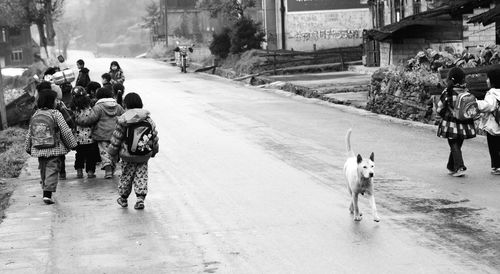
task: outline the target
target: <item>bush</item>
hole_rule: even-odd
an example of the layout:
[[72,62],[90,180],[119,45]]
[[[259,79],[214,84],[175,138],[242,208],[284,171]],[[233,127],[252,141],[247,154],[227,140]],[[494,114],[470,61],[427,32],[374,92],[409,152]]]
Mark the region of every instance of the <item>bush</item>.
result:
[[235,24],[233,28],[234,30],[231,37],[231,53],[240,53],[252,49],[261,49],[261,43],[265,41],[265,34],[262,30],[261,25],[262,24],[254,22],[251,18],[245,17],[241,17]]
[[26,129],[16,128],[9,128],[0,132],[0,145],[2,149],[0,152],[0,177],[5,178],[11,178],[18,177],[29,155],[25,153],[24,146],[24,140],[26,133]]
[[231,47],[231,29],[227,28],[224,28],[220,34],[214,33],[213,35],[213,39],[209,47],[210,50],[212,54],[223,59],[227,57],[230,51]]

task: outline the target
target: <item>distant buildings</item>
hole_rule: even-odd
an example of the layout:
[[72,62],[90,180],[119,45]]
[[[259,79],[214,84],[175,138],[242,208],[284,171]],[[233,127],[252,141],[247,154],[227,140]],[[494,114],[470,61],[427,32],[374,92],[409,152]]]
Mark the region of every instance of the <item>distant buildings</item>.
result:
[[0,18],[0,65],[3,67],[14,67],[31,65],[33,61],[33,55],[38,49],[36,43],[32,40],[29,26],[9,27],[2,23]]

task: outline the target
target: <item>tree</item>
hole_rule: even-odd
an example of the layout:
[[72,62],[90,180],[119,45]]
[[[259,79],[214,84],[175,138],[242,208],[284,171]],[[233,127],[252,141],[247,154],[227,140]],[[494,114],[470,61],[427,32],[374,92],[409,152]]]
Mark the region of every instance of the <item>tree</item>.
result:
[[228,55],[230,51],[231,47],[231,29],[229,28],[224,28],[221,33],[218,34],[214,32],[212,41],[209,47],[210,50],[212,54],[218,57],[222,58],[226,58]]
[[143,23],[141,26],[146,29],[155,30],[157,27],[159,23],[161,18],[161,14],[159,5],[155,2],[150,2],[150,3],[146,5],[146,16],[142,16]]
[[[14,26],[24,24],[36,24],[37,26],[40,37],[40,44],[45,50],[47,57],[55,57],[55,37],[54,22],[62,15],[63,11],[64,0],[19,0],[15,1],[9,0],[0,0],[0,18],[3,18],[8,26]],[[50,50],[47,48],[49,47],[53,48]]]
[[174,30],[174,34],[177,38],[178,37],[190,38],[189,32],[188,17],[187,13],[184,12],[182,16],[182,20],[179,26]]
[[261,25],[262,24],[254,22],[250,17],[243,16],[234,24],[233,31],[231,38],[231,53],[240,53],[252,49],[261,49],[261,43],[265,41],[265,34],[262,30]]
[[[40,14],[42,18],[37,21],[37,24],[40,35],[40,37],[44,36],[46,42],[43,43],[44,48],[47,55],[47,58],[52,59],[55,57],[55,38],[56,34],[54,26],[54,22],[58,20],[63,13],[64,1],[66,0],[34,0],[35,2],[38,1],[42,4],[43,3],[41,10],[37,10]],[[45,32],[43,31],[43,27],[45,28]]]
[[74,37],[77,31],[78,25],[79,25],[77,20],[73,19],[66,18],[62,18],[55,26],[55,28],[57,32],[60,44],[62,44],[63,56],[67,56],[67,52],[69,45]]
[[149,29],[152,42],[153,41],[154,41],[153,37],[157,35],[158,35],[159,28],[159,24],[161,19],[161,14],[159,5],[155,2],[150,2],[150,3],[146,5],[146,16],[143,16],[142,19],[143,23],[142,23],[141,27],[145,29]]
[[227,18],[231,21],[235,21],[244,16],[246,8],[251,8],[256,6],[256,0],[203,0],[199,2],[198,7],[209,9],[211,17],[218,17],[221,13]]

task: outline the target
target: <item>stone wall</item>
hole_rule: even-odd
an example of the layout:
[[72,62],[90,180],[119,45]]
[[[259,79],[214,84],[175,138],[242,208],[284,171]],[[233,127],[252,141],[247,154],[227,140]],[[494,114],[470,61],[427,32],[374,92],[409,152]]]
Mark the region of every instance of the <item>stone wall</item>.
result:
[[358,46],[362,44],[362,33],[363,29],[371,29],[371,22],[369,9],[365,8],[359,9],[333,10],[325,11],[303,12],[289,12],[286,16],[287,48],[302,51],[312,51],[315,44],[318,49]]
[[431,93],[432,90],[430,82],[434,82],[438,80],[438,76],[429,72],[419,71],[406,72],[395,70],[385,69],[381,69],[372,74],[371,88],[366,109],[373,112],[387,115],[403,119],[428,123],[434,123],[433,103]]

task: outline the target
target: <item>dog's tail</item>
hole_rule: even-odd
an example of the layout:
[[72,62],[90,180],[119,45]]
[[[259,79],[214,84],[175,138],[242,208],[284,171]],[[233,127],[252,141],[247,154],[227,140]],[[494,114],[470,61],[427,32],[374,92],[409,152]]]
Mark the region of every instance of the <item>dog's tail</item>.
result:
[[352,130],[351,128],[349,129],[348,130],[346,136],[346,147],[348,156],[354,156],[354,152],[352,151],[350,139]]

